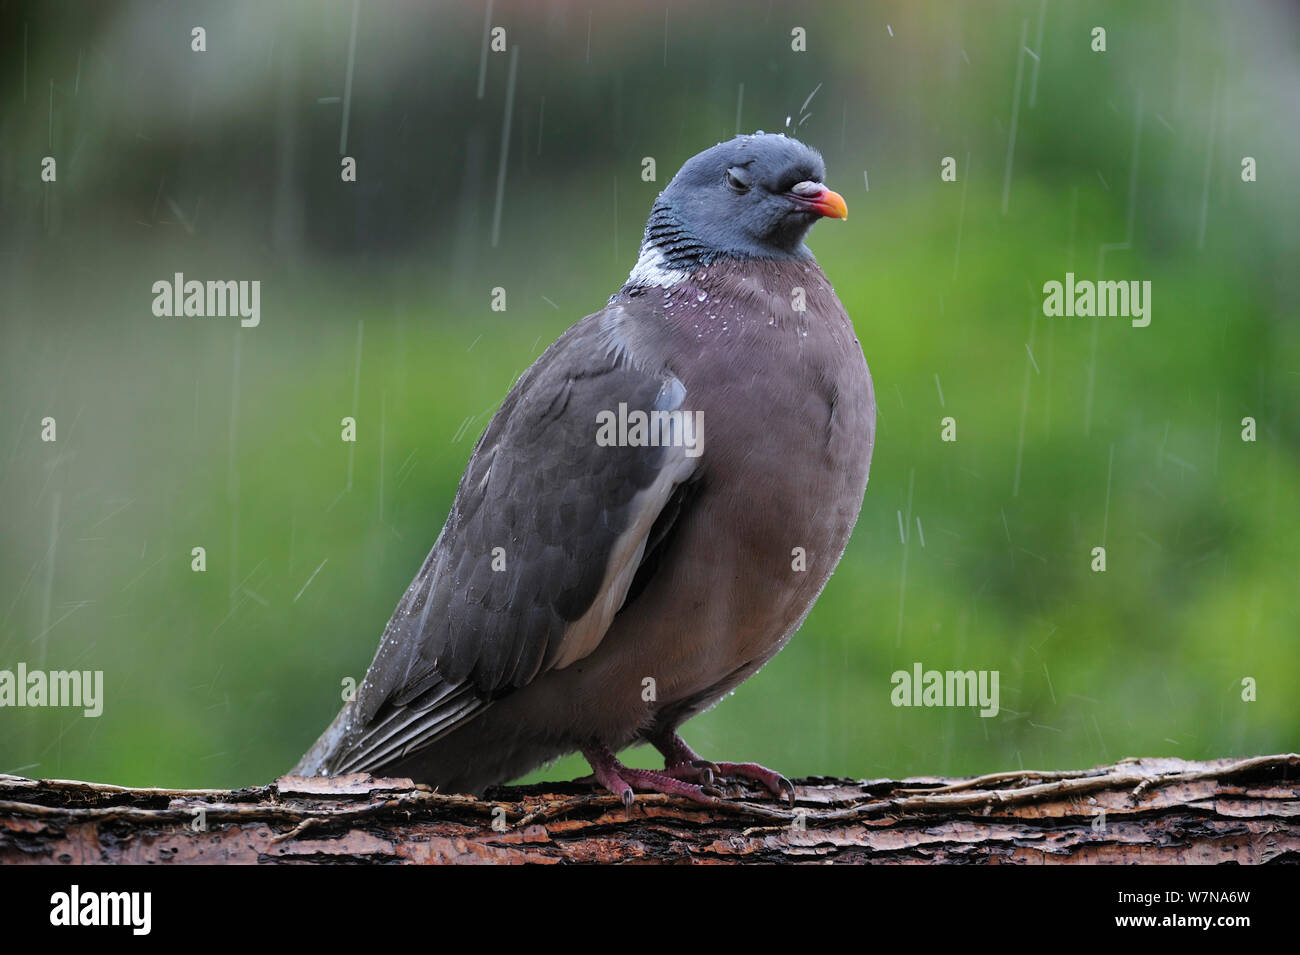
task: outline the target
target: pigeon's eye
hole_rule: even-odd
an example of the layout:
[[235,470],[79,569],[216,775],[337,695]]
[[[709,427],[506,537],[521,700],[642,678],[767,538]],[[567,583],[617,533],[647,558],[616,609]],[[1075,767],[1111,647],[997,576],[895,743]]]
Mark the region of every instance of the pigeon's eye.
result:
[[733,192],[740,193],[744,193],[748,191],[750,187],[748,183],[737,174],[736,170],[728,169],[725,175],[725,180],[727,185]]

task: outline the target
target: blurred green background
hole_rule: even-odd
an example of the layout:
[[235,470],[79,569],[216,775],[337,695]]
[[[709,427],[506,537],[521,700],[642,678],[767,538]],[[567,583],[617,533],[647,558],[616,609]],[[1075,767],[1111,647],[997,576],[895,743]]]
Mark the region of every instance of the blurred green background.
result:
[[[180,787],[261,783],[287,770],[339,709],[342,680],[363,676],[386,619],[436,537],[473,444],[513,380],[568,324],[599,308],[629,272],[652,199],[689,155],[743,130],[789,131],[821,150],[851,218],[818,225],[809,241],[855,322],[878,391],[878,439],[862,518],[837,573],[791,646],[731,697],[684,728],[704,755],[761,761],[790,773],[871,776],[1083,767],[1135,754],[1202,758],[1295,750],[1300,732],[1300,399],[1297,7],[1278,3],[522,3],[302,3],[6,3],[0,19],[0,665],[104,671],[105,712],[0,708],[0,772]],[[1000,670],[1002,713],[892,707],[890,673],[919,661],[928,668]],[[151,284],[175,274],[261,281],[261,323],[153,316]],[[1043,316],[1044,281],[1106,276],[1152,282],[1152,323]],[[505,27],[508,53],[484,52],[485,26]],[[545,771],[553,779],[587,772],[572,757]],[[356,157],[358,182],[340,182],[340,154]],[[340,418],[357,418],[357,443],[340,441]],[[1108,571],[1090,571],[1091,548],[1105,544]],[[41,157],[57,158],[57,182],[41,182]],[[206,547],[207,572],[190,571],[192,547]],[[940,441],[942,417],[956,418],[958,441]],[[958,181],[940,181],[942,157],[955,157]],[[191,51],[191,27],[206,28],[207,52]],[[1257,160],[1258,182],[1241,181],[1242,157]],[[40,441],[43,417],[57,419],[57,442]],[[656,158],[658,181],[641,181],[644,156]],[[1091,50],[1093,26],[1106,27],[1106,52]],[[492,288],[506,289],[507,311],[490,310]],[[807,52],[791,50],[793,27],[807,30]],[[1257,420],[1258,441],[1241,440],[1244,416]],[[1244,677],[1258,681],[1257,700],[1242,702]]]

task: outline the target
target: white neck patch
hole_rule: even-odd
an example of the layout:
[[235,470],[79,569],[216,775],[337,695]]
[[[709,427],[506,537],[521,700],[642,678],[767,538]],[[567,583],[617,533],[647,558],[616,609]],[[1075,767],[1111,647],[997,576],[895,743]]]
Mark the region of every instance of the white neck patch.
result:
[[648,243],[641,246],[639,257],[625,284],[632,287],[672,287],[688,278],[689,272],[666,267],[664,253],[657,247]]

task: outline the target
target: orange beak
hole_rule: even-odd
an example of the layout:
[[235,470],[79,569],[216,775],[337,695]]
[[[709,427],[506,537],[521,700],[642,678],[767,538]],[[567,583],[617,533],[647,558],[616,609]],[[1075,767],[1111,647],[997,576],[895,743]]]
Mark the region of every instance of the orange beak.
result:
[[829,189],[823,189],[820,195],[811,197],[810,206],[821,215],[825,217],[840,219],[846,219],[848,214],[847,203],[839,193]]

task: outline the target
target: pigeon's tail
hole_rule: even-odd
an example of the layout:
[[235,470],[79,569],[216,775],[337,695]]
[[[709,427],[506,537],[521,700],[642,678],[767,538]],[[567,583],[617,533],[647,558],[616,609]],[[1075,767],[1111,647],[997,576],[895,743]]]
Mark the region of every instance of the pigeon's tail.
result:
[[298,776],[330,776],[363,772],[378,776],[410,776],[418,782],[444,786],[459,775],[458,768],[476,751],[472,744],[467,755],[459,745],[437,746],[446,737],[458,735],[488,707],[490,702],[478,694],[471,684],[449,684],[437,679],[420,693],[399,703],[386,702],[373,709],[366,702],[366,684],[354,699],[346,703],[319,738],[289,773]]
[[413,714],[400,709],[366,722],[357,700],[346,703],[327,729],[288,774],[308,777],[366,773],[376,777],[407,778],[443,791],[481,794],[486,788],[518,778],[577,747],[548,733],[539,735],[520,731],[528,725],[526,701],[513,695],[492,703],[475,705],[463,721],[452,721],[454,726],[415,747],[400,745],[413,731],[417,734],[429,712]]

